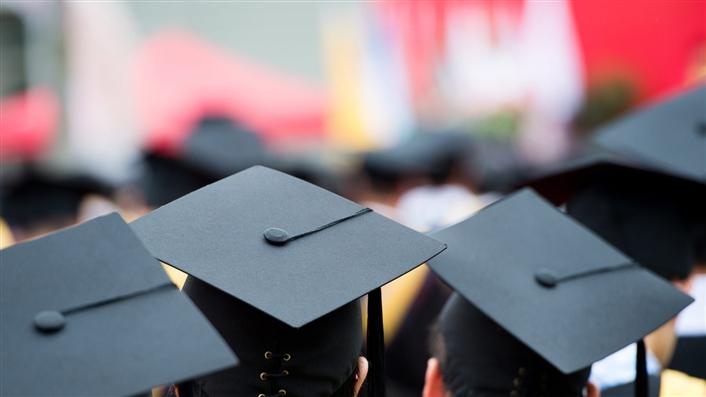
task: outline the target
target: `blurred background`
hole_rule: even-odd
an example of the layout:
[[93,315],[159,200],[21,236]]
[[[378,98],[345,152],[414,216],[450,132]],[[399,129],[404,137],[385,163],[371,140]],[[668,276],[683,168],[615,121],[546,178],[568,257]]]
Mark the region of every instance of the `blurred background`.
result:
[[426,231],[457,221],[516,187],[530,169],[560,159],[596,127],[628,111],[693,86],[706,78],[706,3],[702,1],[608,1],[412,0],[323,2],[319,1],[266,2],[232,1],[43,1],[1,0],[0,7],[0,205],[4,241],[27,239],[118,209],[128,221],[197,188],[257,163],[274,167],[351,198],[418,230]]
[[507,145],[525,162],[551,161],[564,153],[575,139],[593,127],[637,105],[678,90],[704,76],[704,2],[700,1],[589,1],[561,2],[495,1],[263,2],[194,1],[48,2],[2,0],[2,143],[3,169],[9,163],[31,159],[53,168],[85,170],[119,184],[135,176],[135,164],[144,150],[185,136],[203,116],[217,114],[232,118],[256,132],[271,151],[329,157],[395,145],[416,134],[451,130]]
[[[530,169],[559,160],[598,126],[634,109],[702,82],[706,77],[706,1],[609,1],[399,0],[326,2],[320,1],[41,1],[4,0],[0,1],[0,245],[28,239],[117,209],[128,221],[204,185],[258,163],[277,168],[350,198],[422,232],[458,221],[516,187]],[[412,354],[396,336],[405,323],[429,323],[435,311],[404,317],[418,292],[433,282],[422,267],[385,288],[386,331],[392,357]],[[408,385],[417,396],[424,369],[392,365],[388,372]],[[437,308],[445,296],[423,295],[428,308]],[[411,343],[425,345],[424,337],[412,332]],[[185,276],[166,268],[178,285]],[[408,362],[424,365],[425,349],[420,348],[421,359]]]

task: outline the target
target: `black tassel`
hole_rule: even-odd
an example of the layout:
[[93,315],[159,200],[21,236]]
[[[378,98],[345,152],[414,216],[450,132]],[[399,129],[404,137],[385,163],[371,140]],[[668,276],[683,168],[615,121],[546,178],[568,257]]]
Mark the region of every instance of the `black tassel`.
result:
[[648,397],[648,378],[647,367],[646,350],[644,340],[640,340],[637,342],[636,365],[636,370],[635,387],[634,389],[635,393],[635,397]]
[[370,365],[369,374],[369,385],[370,397],[385,397],[385,391],[384,349],[384,335],[382,309],[381,290],[378,288],[368,294],[367,342],[367,354]]

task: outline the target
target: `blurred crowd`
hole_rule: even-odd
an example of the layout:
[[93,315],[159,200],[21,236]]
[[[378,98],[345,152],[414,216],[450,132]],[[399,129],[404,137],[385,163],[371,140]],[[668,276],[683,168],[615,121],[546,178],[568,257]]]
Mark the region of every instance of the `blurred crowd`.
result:
[[[516,190],[541,171],[566,159],[603,124],[701,84],[706,74],[705,2],[618,2],[613,12],[604,13],[605,2],[526,2],[442,0],[365,2],[341,5],[222,3],[176,5],[173,11],[117,3],[4,1],[0,6],[0,107],[0,244],[2,248],[116,211],[128,222],[198,189],[255,165],[264,165],[325,188],[418,231],[433,232],[460,221]],[[423,265],[383,288],[388,388],[391,396],[418,396],[422,392],[427,365],[429,329],[452,291]],[[237,46],[209,39],[209,32],[168,24],[140,33],[137,14],[189,12],[189,8],[201,8],[200,18],[212,17],[216,32],[228,28],[218,12],[240,14],[236,21],[297,9],[299,19],[276,18],[269,24],[288,23],[287,29],[299,32],[308,15],[320,15],[316,50],[298,48],[293,51],[320,56],[320,70],[303,77],[280,59],[299,56],[277,44],[281,57],[269,62],[240,54]],[[647,340],[651,356],[648,367],[655,373],[668,367],[678,348],[675,335],[706,335],[706,263],[702,259],[690,272],[669,280],[698,300],[685,315]],[[611,367],[594,366],[595,383],[612,386],[623,381]],[[181,287],[187,275],[163,264],[172,281]],[[259,40],[259,46],[275,46],[281,35]],[[688,375],[705,379],[702,355],[700,367]],[[663,396],[679,396],[663,390],[673,381],[662,379]],[[248,40],[258,41],[257,31]]]

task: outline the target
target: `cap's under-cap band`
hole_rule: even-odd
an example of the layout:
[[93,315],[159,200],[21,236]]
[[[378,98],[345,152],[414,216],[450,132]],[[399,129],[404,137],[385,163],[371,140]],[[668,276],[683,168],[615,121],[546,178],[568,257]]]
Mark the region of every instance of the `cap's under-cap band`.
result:
[[636,263],[630,262],[626,262],[621,264],[596,268],[571,274],[557,274],[557,271],[545,268],[541,268],[535,272],[534,276],[537,283],[543,286],[543,287],[552,288],[561,282],[585,277],[598,274],[631,268],[638,266]]
[[367,213],[372,212],[372,209],[368,208],[363,208],[353,214],[331,222],[312,230],[295,235],[290,235],[288,231],[280,228],[272,227],[265,230],[264,235],[267,242],[274,245],[283,245],[289,242],[318,232],[338,224]]
[[71,308],[60,310],[44,310],[37,313],[33,319],[35,329],[43,333],[53,333],[62,329],[66,322],[65,316],[78,312],[126,300],[158,291],[169,287],[176,288],[174,284],[168,281],[163,284],[144,289],[94,302],[81,305]]

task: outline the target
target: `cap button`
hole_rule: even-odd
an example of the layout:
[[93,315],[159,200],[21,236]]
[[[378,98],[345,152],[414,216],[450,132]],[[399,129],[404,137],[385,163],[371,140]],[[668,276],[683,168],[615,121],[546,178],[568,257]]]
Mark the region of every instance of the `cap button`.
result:
[[64,327],[65,323],[65,318],[63,314],[57,311],[40,311],[34,318],[34,324],[36,329],[44,333],[52,333],[58,331]]
[[265,239],[270,243],[274,245],[283,245],[289,240],[290,236],[288,232],[282,229],[278,228],[269,228],[265,230],[264,235]]
[[534,276],[536,281],[542,286],[550,288],[555,287],[558,282],[557,276],[550,270],[544,268],[537,271]]

